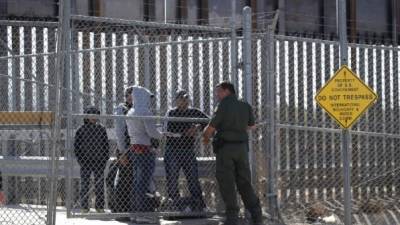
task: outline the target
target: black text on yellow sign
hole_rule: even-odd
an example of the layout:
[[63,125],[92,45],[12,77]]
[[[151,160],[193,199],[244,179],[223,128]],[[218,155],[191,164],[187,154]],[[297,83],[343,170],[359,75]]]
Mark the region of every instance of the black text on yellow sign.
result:
[[346,66],[342,66],[328,82],[320,89],[315,97],[315,99],[320,106],[343,128],[350,128],[357,120],[376,100],[378,98],[374,91],[355,75],[356,74]]

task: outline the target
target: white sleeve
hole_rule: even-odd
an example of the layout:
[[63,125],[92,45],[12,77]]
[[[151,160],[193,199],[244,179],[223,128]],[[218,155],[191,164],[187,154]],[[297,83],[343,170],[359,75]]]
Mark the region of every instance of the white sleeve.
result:
[[147,133],[151,138],[160,139],[162,139],[163,138],[163,134],[158,130],[156,125],[155,120],[144,120],[143,122]]

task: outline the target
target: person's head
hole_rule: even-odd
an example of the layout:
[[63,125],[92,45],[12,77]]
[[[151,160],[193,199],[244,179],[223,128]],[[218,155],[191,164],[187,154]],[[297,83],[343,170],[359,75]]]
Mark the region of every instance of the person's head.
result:
[[134,86],[133,85],[131,97],[132,95],[132,103],[133,101],[132,107],[139,112],[140,111],[152,111],[155,105],[155,98],[154,94],[150,92],[147,88],[140,86]]
[[131,86],[125,89],[125,99],[128,104],[132,104],[133,100],[132,95],[133,86]]
[[[93,106],[89,106],[85,108],[84,111],[85,114],[93,114],[100,115],[100,111],[97,107]],[[84,122],[87,123],[96,123],[97,121],[97,119],[95,118],[88,118],[84,119]]]
[[216,94],[218,101],[220,101],[226,97],[230,95],[234,95],[236,94],[234,86],[231,82],[225,81],[224,81],[220,83],[216,86]]
[[182,109],[183,110],[188,108],[190,102],[188,93],[184,90],[180,90],[176,92],[175,98],[175,102],[178,109]]

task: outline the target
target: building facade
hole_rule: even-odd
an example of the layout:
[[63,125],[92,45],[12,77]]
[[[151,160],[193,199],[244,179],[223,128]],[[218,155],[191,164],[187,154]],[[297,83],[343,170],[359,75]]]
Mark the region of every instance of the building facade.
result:
[[[232,0],[71,0],[73,14],[119,18],[133,20],[139,20],[200,25],[230,26]],[[266,14],[279,10],[279,21],[278,32],[282,34],[306,36],[313,36],[325,38],[336,38],[336,1],[330,0],[236,0],[236,26],[240,27],[241,11],[244,6],[251,6],[254,13],[254,28],[264,28]],[[397,43],[400,20],[400,0],[347,0],[347,16],[350,41],[356,41],[363,38],[373,38]],[[49,19],[57,17],[59,0],[0,0],[0,15],[4,18],[14,17],[19,18],[44,18]]]

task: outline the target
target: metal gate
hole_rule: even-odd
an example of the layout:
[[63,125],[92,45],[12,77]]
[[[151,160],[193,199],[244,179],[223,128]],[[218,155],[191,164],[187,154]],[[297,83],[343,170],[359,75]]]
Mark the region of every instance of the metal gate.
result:
[[[110,142],[111,159],[105,169],[106,176],[114,169],[117,149],[115,129],[115,120],[118,116],[113,115],[113,108],[125,101],[124,91],[128,86],[136,85],[145,87],[154,94],[153,111],[153,118],[162,131],[162,126],[171,122],[179,122],[206,123],[207,119],[168,118],[165,114],[176,106],[176,91],[186,90],[192,107],[200,110],[206,115],[212,115],[216,102],[213,91],[215,85],[223,80],[231,79],[231,67],[229,63],[231,55],[229,29],[181,25],[161,24],[77,16],[72,16],[71,60],[72,106],[69,115],[71,121],[67,127],[69,140],[67,140],[68,168],[66,184],[67,196],[67,208],[71,216],[97,217],[96,218],[146,215],[153,218],[163,215],[204,215],[214,214],[222,208],[221,202],[214,177],[215,158],[210,147],[201,144],[199,129],[195,134],[193,149],[198,172],[188,172],[186,179],[181,175],[178,184],[182,201],[175,204],[171,203],[171,194],[167,192],[168,182],[165,158],[168,144],[166,138],[162,138],[155,150],[154,187],[159,196],[159,205],[148,212],[116,212],[111,210],[109,198],[110,192],[106,183],[106,206],[105,213],[94,213],[95,206],[91,205],[89,212],[83,209],[79,196],[79,169],[83,167],[75,161],[76,157],[73,153],[73,144],[77,129],[82,123],[82,110],[89,105],[95,105],[101,112],[99,118],[107,130]],[[197,211],[189,208],[185,201],[191,196],[190,190],[193,180],[193,176],[197,176],[206,208]],[[244,95],[244,79],[239,71],[239,97]],[[184,155],[175,154],[173,161],[182,161],[187,160]],[[149,117],[128,117],[127,123],[131,120],[149,120]],[[135,189],[129,185],[126,190]],[[125,204],[130,204],[128,200]]]
[[1,145],[0,170],[0,189],[4,196],[0,204],[0,224],[51,224],[54,206],[62,200],[51,193],[56,193],[57,185],[55,165],[57,146],[54,125],[56,102],[56,85],[55,78],[57,57],[56,53],[56,29],[59,23],[43,22],[0,21],[1,36],[0,41],[0,86],[0,141]]
[[[274,81],[276,88],[276,134],[277,190],[280,203],[280,210],[286,223],[296,222],[315,221],[331,216],[336,224],[343,224],[343,168],[340,130],[338,126],[314,101],[315,94],[339,67],[339,42],[295,37],[275,36],[275,64],[276,68]],[[349,67],[378,94],[379,98],[375,105],[353,126],[351,133],[351,177],[353,221],[358,224],[396,224],[399,213],[396,202],[398,186],[398,155],[396,148],[399,137],[398,129],[399,103],[398,73],[399,65],[397,47],[362,44],[350,44],[348,48],[349,56]]]

